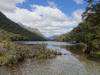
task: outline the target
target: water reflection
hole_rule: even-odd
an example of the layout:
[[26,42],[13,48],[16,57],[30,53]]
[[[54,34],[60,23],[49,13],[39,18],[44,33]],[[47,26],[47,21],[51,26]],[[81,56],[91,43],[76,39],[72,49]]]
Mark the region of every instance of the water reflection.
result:
[[[58,56],[56,58],[44,60],[37,60],[31,59],[27,59],[23,62],[18,64],[19,65],[15,65],[11,67],[8,67],[4,66],[0,67],[0,75],[100,75],[100,63],[98,62],[91,61],[86,59],[87,58],[82,57],[79,59],[77,58],[70,52],[65,48],[63,48],[58,45],[56,44],[58,43],[52,45],[51,42],[49,45],[49,42],[47,47],[62,52],[62,53],[66,53],[66,55]],[[53,43],[55,43],[54,41]]]

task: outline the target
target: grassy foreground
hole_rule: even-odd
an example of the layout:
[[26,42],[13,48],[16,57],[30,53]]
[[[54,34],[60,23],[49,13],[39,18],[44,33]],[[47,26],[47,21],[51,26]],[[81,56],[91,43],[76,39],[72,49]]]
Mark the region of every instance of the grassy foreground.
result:
[[25,59],[26,58],[42,59],[52,58],[56,56],[57,52],[49,49],[48,48],[47,49],[45,45],[22,45],[13,43],[9,41],[4,41],[0,42],[0,65],[2,65],[15,64]]

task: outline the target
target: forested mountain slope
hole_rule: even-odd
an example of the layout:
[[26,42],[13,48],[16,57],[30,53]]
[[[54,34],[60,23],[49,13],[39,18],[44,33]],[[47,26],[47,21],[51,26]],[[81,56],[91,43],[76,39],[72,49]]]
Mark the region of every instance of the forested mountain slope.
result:
[[88,2],[87,1],[88,5],[86,11],[84,12],[82,16],[83,16],[83,21],[75,28],[70,32],[60,36],[57,38],[56,39],[60,41],[76,41],[81,42],[87,45],[87,48],[85,52],[88,54],[95,53],[95,52],[99,52],[100,55],[100,1],[88,0],[87,0]]
[[[7,18],[4,14],[0,12],[0,31],[3,33],[4,30],[5,31],[12,34],[11,36],[9,33],[9,38],[12,40],[16,41],[16,40],[20,41],[21,40],[35,40],[33,41],[42,40],[46,40],[45,37],[41,36],[41,33],[40,35],[35,32],[32,32],[28,30],[16,23]],[[1,35],[0,37],[2,37]],[[1,33],[0,32],[0,34],[1,34]],[[6,35],[5,34],[5,36],[6,36]],[[2,30],[2,31],[1,31],[1,30]]]

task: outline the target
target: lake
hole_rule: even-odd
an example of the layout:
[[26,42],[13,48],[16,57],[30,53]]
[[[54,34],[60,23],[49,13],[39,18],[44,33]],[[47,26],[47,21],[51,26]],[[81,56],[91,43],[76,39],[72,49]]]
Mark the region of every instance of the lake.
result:
[[55,58],[43,60],[29,59],[27,59],[21,63],[11,66],[12,67],[2,66],[0,68],[0,75],[100,75],[100,62],[98,62],[86,59],[87,58],[77,55],[76,55],[70,52],[66,47],[61,47],[64,46],[72,45],[74,44],[70,44],[65,42],[51,42],[53,41],[49,42],[51,41],[43,42],[26,42],[28,41],[24,42],[24,41],[20,43],[22,43],[30,45],[41,44],[47,44],[47,47],[50,48],[51,48],[57,51],[62,53],[63,55],[55,57]]

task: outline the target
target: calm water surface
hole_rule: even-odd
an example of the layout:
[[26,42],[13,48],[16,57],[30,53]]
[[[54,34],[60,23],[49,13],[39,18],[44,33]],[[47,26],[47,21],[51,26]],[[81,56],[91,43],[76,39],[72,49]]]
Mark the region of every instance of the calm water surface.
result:
[[17,65],[13,65],[12,67],[8,67],[4,66],[0,67],[0,75],[100,75],[100,62],[97,62],[89,60],[85,58],[84,57],[79,59],[74,56],[73,53],[69,52],[67,49],[60,47],[62,46],[71,45],[71,44],[60,42],[23,42],[26,44],[48,44],[47,47],[61,52],[65,55],[60,56],[56,56],[58,57],[52,59],[42,60],[27,59],[23,62]]

